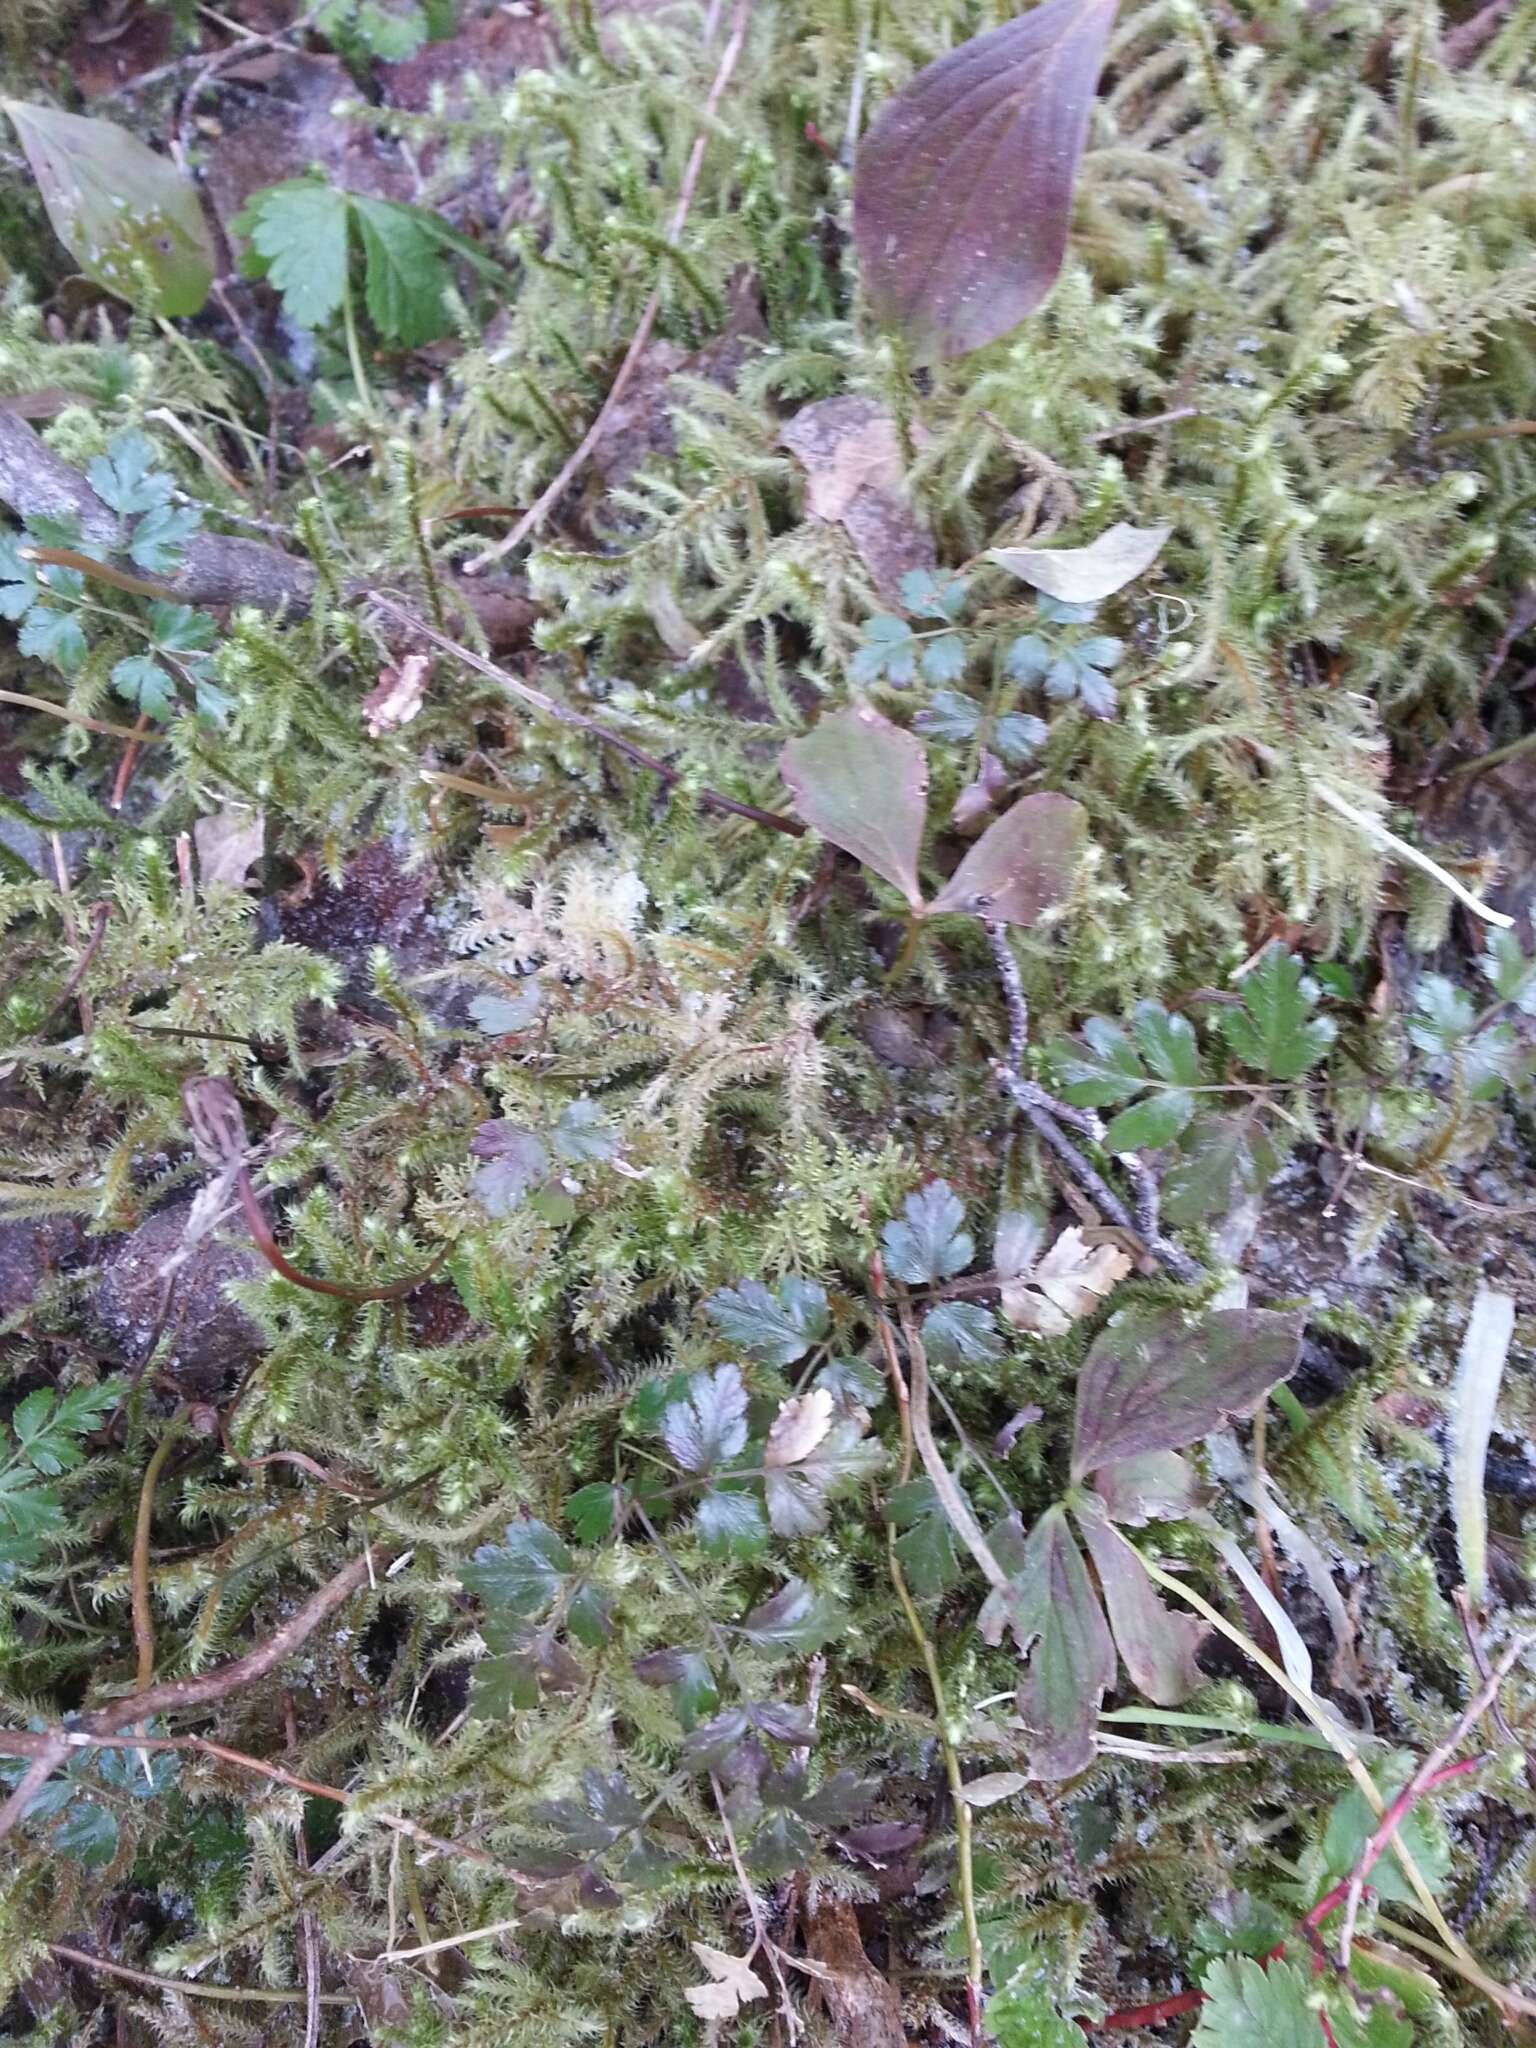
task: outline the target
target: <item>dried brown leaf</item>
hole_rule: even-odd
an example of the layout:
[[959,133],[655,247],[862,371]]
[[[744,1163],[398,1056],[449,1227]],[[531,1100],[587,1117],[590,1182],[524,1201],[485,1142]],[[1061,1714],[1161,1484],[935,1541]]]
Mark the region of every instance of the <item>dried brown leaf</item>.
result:
[[933,914],[960,913],[1023,926],[1032,925],[1044,911],[1068,898],[1080,863],[1086,834],[1086,814],[1080,803],[1052,791],[1025,797],[997,820],[971,849],[931,906]]

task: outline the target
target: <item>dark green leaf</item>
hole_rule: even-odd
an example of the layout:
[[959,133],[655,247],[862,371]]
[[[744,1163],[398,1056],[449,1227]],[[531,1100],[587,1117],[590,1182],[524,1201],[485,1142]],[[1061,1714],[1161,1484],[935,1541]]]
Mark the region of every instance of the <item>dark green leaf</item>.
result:
[[97,495],[124,519],[168,507],[173,489],[173,478],[161,465],[158,451],[146,436],[134,429],[113,437],[104,456],[95,457],[87,466],[88,479]]
[[412,348],[441,337],[450,327],[443,296],[451,281],[440,244],[416,209],[385,200],[352,195],[351,206],[361,237],[366,266],[365,293],[369,314],[380,335]]
[[1240,1309],[1206,1311],[1190,1323],[1176,1310],[1153,1308],[1127,1311],[1114,1318],[1092,1345],[1078,1380],[1072,1474],[1074,1481],[1113,1461],[1149,1452],[1178,1449],[1211,1433],[1229,1416],[1247,1411],[1295,1370],[1306,1313]]
[[201,515],[196,507],[168,505],[152,508],[137,521],[129,542],[128,552],[134,563],[151,575],[168,576],[180,565],[186,543],[201,528]]
[[914,727],[926,736],[953,743],[967,743],[979,729],[982,709],[970,699],[952,690],[940,689],[935,691],[928,704],[914,719]]
[[85,637],[78,618],[73,612],[60,612],[37,603],[28,613],[18,636],[18,649],[24,655],[53,662],[66,676],[75,673],[84,661],[87,649]]
[[1143,1001],[1137,1005],[1133,1022],[1134,1035],[1149,1069],[1155,1076],[1179,1088],[1200,1086],[1203,1078],[1198,1041],[1193,1027],[1186,1017],[1171,1014],[1154,1001]]
[[605,1483],[594,1483],[581,1487],[567,1499],[564,1510],[565,1516],[581,1543],[589,1545],[598,1543],[611,1534],[626,1496],[623,1488]]
[[1501,1001],[1512,1003],[1526,1015],[1536,1015],[1536,956],[1526,956],[1512,931],[1496,929],[1490,933],[1480,965],[1494,992]]
[[708,1660],[699,1652],[682,1649],[666,1649],[650,1653],[635,1660],[633,1669],[644,1684],[670,1686],[674,1710],[685,1733],[693,1730],[701,1720],[713,1714],[718,1704],[718,1689]]
[[1249,1956],[1228,1956],[1212,1963],[1201,1980],[1207,2003],[1202,2005],[1191,2048],[1321,2048],[1323,2039],[1309,1977],[1287,1959],[1277,1959],[1265,1967]]
[[515,1615],[532,1616],[551,1604],[564,1580],[575,1568],[574,1560],[561,1538],[540,1520],[510,1524],[502,1544],[480,1547],[460,1574],[467,1590],[478,1595],[488,1606],[504,1608]]
[[1223,1009],[1220,1026],[1235,1056],[1249,1067],[1278,1082],[1296,1079],[1319,1060],[1333,1043],[1338,1030],[1331,1018],[1314,1015],[1316,992],[1305,979],[1301,961],[1277,943],[1268,948],[1259,963],[1241,982],[1242,1009]]
[[739,1346],[767,1364],[783,1368],[793,1364],[828,1333],[829,1319],[825,1290],[815,1283],[789,1276],[780,1281],[776,1294],[754,1278],[742,1282],[738,1287],[720,1291],[705,1303],[706,1311],[727,1342]]
[[110,1864],[117,1851],[119,1835],[118,1823],[112,1809],[86,1797],[76,1796],[68,1804],[61,1822],[51,1835],[50,1844],[53,1849],[94,1869],[100,1869]]
[[473,1179],[474,1192],[488,1214],[496,1218],[512,1213],[545,1177],[550,1165],[546,1144],[532,1131],[512,1120],[496,1119],[479,1125],[470,1144],[471,1155],[485,1163],[478,1168]]
[[953,1530],[928,1479],[916,1479],[897,1486],[886,1497],[886,1514],[901,1532],[894,1545],[910,1589],[917,1599],[937,1600],[959,1583],[961,1567]]
[[[1352,1787],[1336,1801],[1328,1817],[1323,1840],[1324,1888],[1349,1876],[1379,1822],[1360,1789]],[[1431,1801],[1421,1799],[1403,1819],[1396,1833],[1432,1891],[1442,1887],[1450,1871],[1450,1845],[1445,1823]],[[1416,1907],[1416,1898],[1394,1849],[1390,1850],[1375,1863],[1367,1884],[1383,1902]],[[1384,1799],[1391,1799],[1404,1788],[1416,1761],[1406,1752],[1397,1752],[1370,1771]]]
[[1117,1023],[1105,1017],[1091,1017],[1082,1027],[1082,1043],[1060,1039],[1052,1045],[1050,1056],[1066,1100],[1078,1107],[1103,1108],[1126,1100],[1147,1086],[1148,1077],[1140,1052],[1128,1033]]
[[846,1625],[846,1615],[833,1599],[817,1594],[800,1579],[789,1579],[777,1593],[753,1610],[740,1625],[740,1632],[758,1646],[776,1646],[807,1652],[818,1649],[841,1633]]
[[916,1285],[935,1282],[963,1271],[974,1258],[974,1240],[964,1229],[964,1207],[945,1180],[932,1180],[904,1201],[904,1219],[887,1223],[881,1233],[886,1267],[892,1277]]
[[1260,1191],[1279,1168],[1280,1157],[1256,1113],[1249,1110],[1233,1116],[1209,1112],[1196,1116],[1184,1134],[1180,1156],[1163,1180],[1163,1220],[1175,1227],[1184,1227],[1224,1215],[1236,1202]]
[[173,717],[177,708],[175,680],[164,667],[147,655],[129,656],[115,664],[111,676],[114,690],[147,716],[163,722]]
[[1120,1112],[1108,1125],[1103,1142],[1106,1150],[1114,1153],[1159,1148],[1172,1142],[1187,1126],[1194,1114],[1195,1098],[1181,1089],[1170,1089],[1150,1094]]
[[886,1375],[864,1360],[843,1357],[833,1359],[816,1374],[813,1386],[823,1388],[845,1407],[875,1407],[882,1401],[888,1389]]

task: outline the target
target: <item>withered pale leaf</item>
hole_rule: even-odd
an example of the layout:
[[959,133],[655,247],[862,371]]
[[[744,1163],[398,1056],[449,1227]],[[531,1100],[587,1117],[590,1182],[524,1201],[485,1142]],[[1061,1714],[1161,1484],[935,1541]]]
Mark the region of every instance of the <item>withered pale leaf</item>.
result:
[[1015,1795],[1026,1788],[1029,1781],[1021,1772],[1003,1771],[983,1775],[968,1782],[963,1786],[961,1795],[968,1806],[979,1809],[989,1807]]
[[806,475],[806,511],[811,517],[843,526],[869,573],[873,585],[885,603],[900,605],[902,577],[915,568],[933,568],[938,560],[932,538],[914,510],[907,484],[902,449],[894,420],[872,400],[854,393],[804,405],[781,429],[780,440],[798,459]]
[[764,1465],[775,1468],[794,1465],[810,1455],[822,1442],[831,1427],[834,1407],[832,1394],[824,1388],[817,1387],[804,1394],[784,1401],[769,1431],[764,1452]]
[[1067,899],[1081,861],[1086,833],[1086,813],[1078,802],[1054,792],[1041,792],[1022,799],[993,824],[969,851],[930,908],[935,913],[960,913],[1023,926],[1033,924],[1043,911]]
[[1213,1432],[1225,1418],[1249,1409],[1295,1370],[1306,1314],[1245,1309],[1208,1312],[1189,1324],[1177,1310],[1128,1311],[1113,1320],[1092,1345],[1078,1380],[1072,1474],[1074,1481],[1113,1461],[1148,1452],[1179,1449]]
[[1045,595],[1066,603],[1095,604],[1117,592],[1150,568],[1173,530],[1167,525],[1141,529],[1119,522],[1085,546],[1073,548],[998,548],[987,551],[987,559],[993,560]]
[[402,727],[416,717],[422,708],[424,693],[431,672],[431,658],[422,652],[405,655],[397,667],[387,666],[380,670],[376,685],[362,700],[365,723],[370,736],[376,738]]
[[690,1945],[713,1981],[685,1990],[684,1997],[699,2017],[709,2020],[728,2020],[736,2017],[741,2006],[767,1995],[767,1986],[751,1968],[749,1959],[735,1957],[694,1940]]
[[1046,0],[1017,19],[967,42],[930,65],[882,110],[857,152],[854,182],[854,232],[866,289],[877,315],[903,330],[919,359],[962,354],[1004,336],[1039,304],[1059,274],[1066,247],[1073,191],[1116,0]]
[[1079,1515],[1079,1525],[1100,1582],[1116,1647],[1128,1674],[1138,1690],[1161,1707],[1176,1707],[1204,1682],[1195,1655],[1206,1630],[1193,1617],[1171,1612],[1159,1597],[1133,1546],[1100,1514],[1090,1510]]
[[1011,1324],[1047,1336],[1058,1336],[1095,1309],[1132,1268],[1131,1257],[1112,1243],[1088,1245],[1078,1225],[1066,1228],[1032,1270],[1002,1288],[1002,1311]]
[[212,240],[195,186],[176,166],[118,124],[24,101],[0,101],[15,126],[55,233],[89,278],[130,303],[151,296],[150,311],[172,318],[195,315],[205,303],[216,269]]
[[193,839],[198,859],[198,875],[204,889],[214,884],[235,889],[243,888],[249,868],[263,856],[265,831],[264,814],[258,809],[226,803],[216,812],[198,819],[193,827]]
[[1199,1491],[1194,1470],[1179,1453],[1164,1451],[1140,1454],[1115,1461],[1093,1472],[1092,1484],[1113,1521],[1125,1526],[1139,1526],[1154,1520],[1181,1519],[1198,1505]]
[[901,890],[915,914],[923,908],[917,867],[926,812],[928,772],[922,743],[868,705],[854,705],[822,717],[809,735],[787,742],[780,754],[780,771],[794,796],[794,809],[809,826]]

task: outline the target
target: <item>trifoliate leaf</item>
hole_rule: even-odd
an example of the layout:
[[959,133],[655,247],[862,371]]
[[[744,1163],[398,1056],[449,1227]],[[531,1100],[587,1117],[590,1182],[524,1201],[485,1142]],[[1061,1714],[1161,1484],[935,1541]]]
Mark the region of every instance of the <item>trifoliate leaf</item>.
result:
[[598,1482],[578,1488],[565,1502],[563,1514],[581,1542],[587,1545],[597,1544],[611,1534],[626,1497],[624,1489],[610,1484]]
[[560,1158],[570,1164],[588,1164],[605,1162],[613,1158],[618,1149],[619,1134],[605,1117],[597,1103],[584,1096],[564,1105],[552,1134],[553,1149]]
[[793,1364],[826,1335],[829,1324],[826,1292],[818,1284],[787,1275],[772,1294],[763,1283],[752,1278],[714,1295],[705,1304],[706,1311],[724,1339],[762,1361],[782,1368]]
[[1514,1004],[1523,1014],[1536,1015],[1536,956],[1525,955],[1517,938],[1508,930],[1494,929],[1488,938],[1485,951],[1479,963],[1494,992],[1501,1001]]
[[1223,1009],[1220,1028],[1236,1057],[1249,1067],[1278,1082],[1296,1079],[1325,1055],[1338,1033],[1331,1018],[1314,1015],[1316,992],[1305,979],[1301,961],[1278,943],[1269,946],[1257,966],[1241,982],[1242,1009]]
[[1010,679],[1025,685],[1037,685],[1043,683],[1055,660],[1051,647],[1039,636],[1031,633],[1019,636],[1009,646],[1004,657],[1004,672]]
[[1051,2000],[1039,1989],[1023,1984],[1005,1987],[989,2000],[984,2011],[987,2030],[999,2048],[1079,2048],[1085,2037],[1080,2027],[1062,2018]]
[[1180,1155],[1164,1178],[1162,1207],[1165,1222],[1179,1228],[1225,1214],[1238,1200],[1259,1192],[1276,1173],[1282,1160],[1256,1112],[1249,1110],[1231,1116],[1213,1112],[1197,1115],[1182,1136]]
[[101,1869],[110,1864],[117,1852],[119,1833],[117,1818],[110,1808],[87,1797],[76,1796],[68,1803],[62,1820],[50,1838],[51,1848],[93,1869]]
[[992,748],[1009,767],[1017,769],[1033,758],[1049,737],[1049,728],[1043,720],[1030,714],[1009,711],[996,720],[992,732]]
[[958,680],[965,670],[966,652],[963,639],[957,633],[941,633],[920,642],[919,668],[925,680],[936,685],[948,684]]
[[1077,1107],[1102,1108],[1125,1101],[1147,1086],[1149,1078],[1140,1049],[1121,1025],[1105,1017],[1090,1017],[1082,1027],[1081,1041],[1057,1040],[1050,1049],[1051,1062],[1060,1078],[1064,1098]]
[[861,643],[849,662],[849,677],[855,683],[866,687],[883,679],[897,686],[907,686],[914,680],[920,645],[909,622],[893,614],[877,614],[861,626]]
[[157,599],[150,602],[147,608],[148,622],[158,648],[187,657],[195,657],[213,649],[217,636],[217,625],[208,613],[185,604]]
[[1203,1077],[1198,1041],[1193,1027],[1186,1017],[1171,1014],[1158,1003],[1148,1000],[1137,1004],[1133,1020],[1135,1039],[1151,1072],[1160,1079],[1176,1087],[1187,1088],[1201,1085]]
[[892,1277],[918,1286],[951,1277],[965,1269],[974,1258],[974,1240],[964,1229],[965,1209],[946,1181],[933,1180],[905,1200],[903,1219],[886,1223],[882,1233],[885,1263]]
[[469,1146],[472,1156],[484,1162],[475,1172],[473,1184],[476,1195],[489,1215],[499,1217],[512,1213],[548,1172],[549,1160],[546,1145],[534,1132],[512,1120],[496,1119],[479,1125]]

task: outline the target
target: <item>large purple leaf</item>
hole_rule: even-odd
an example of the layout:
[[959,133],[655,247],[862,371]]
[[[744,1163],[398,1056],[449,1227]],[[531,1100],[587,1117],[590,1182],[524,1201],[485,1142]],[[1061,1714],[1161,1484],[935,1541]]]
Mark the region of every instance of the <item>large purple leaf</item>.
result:
[[1114,1682],[1116,1665],[1113,1642],[1063,1507],[1049,1508],[1028,1537],[1020,1572],[1014,1584],[1011,1622],[1021,1642],[1034,1638],[1018,1693],[1019,1712],[1030,1733],[1030,1774],[1043,1780],[1070,1777],[1087,1767],[1094,1755],[1096,1722],[1104,1691]]
[[795,811],[814,831],[854,856],[902,891],[915,914],[922,910],[918,862],[926,811],[928,772],[922,742],[867,705],[859,704],[823,716],[807,736],[789,741],[780,752],[780,772],[793,793]]
[[857,152],[854,185],[854,231],[867,291],[876,313],[905,331],[920,358],[963,354],[1005,335],[1039,304],[1057,277],[1065,253],[1074,185],[1117,0],[1043,0],[1043,5],[937,59],[883,109]]
[[1023,926],[1033,924],[1042,912],[1068,897],[1081,861],[1086,833],[1086,814],[1081,804],[1054,792],[1043,792],[1023,798],[998,819],[969,851],[931,906],[932,913],[961,913]]
[[1113,1320],[1092,1345],[1078,1380],[1072,1472],[1074,1483],[1114,1460],[1183,1447],[1213,1432],[1228,1416],[1248,1410],[1296,1368],[1306,1313],[1237,1309],[1208,1312],[1189,1324],[1176,1309],[1124,1313]]
[[1204,1681],[1194,1655],[1206,1630],[1194,1617],[1172,1613],[1161,1601],[1133,1546],[1091,1505],[1077,1520],[1099,1579],[1117,1649],[1134,1686],[1156,1704],[1166,1707],[1178,1706]]

